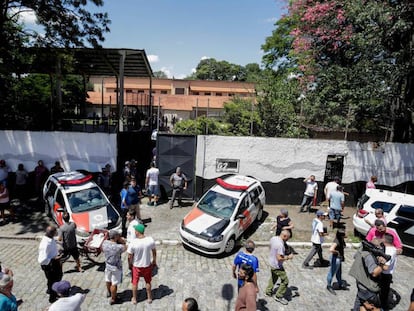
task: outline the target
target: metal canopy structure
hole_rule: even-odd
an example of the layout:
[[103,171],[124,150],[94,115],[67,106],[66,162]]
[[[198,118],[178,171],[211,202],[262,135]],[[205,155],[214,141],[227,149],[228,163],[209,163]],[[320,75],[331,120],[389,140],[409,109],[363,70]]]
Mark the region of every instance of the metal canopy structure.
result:
[[149,106],[150,108],[148,114],[152,116],[152,79],[153,73],[144,49],[126,49],[98,48],[94,49],[90,48],[74,48],[70,49],[56,48],[29,48],[26,50],[33,60],[29,67],[22,69],[26,73],[30,72],[43,73],[53,73],[59,76],[62,74],[80,74],[84,76],[116,76],[119,93],[117,100],[119,108],[119,131],[123,131],[123,122],[122,118],[124,102],[124,77],[142,77],[149,78],[150,84]]

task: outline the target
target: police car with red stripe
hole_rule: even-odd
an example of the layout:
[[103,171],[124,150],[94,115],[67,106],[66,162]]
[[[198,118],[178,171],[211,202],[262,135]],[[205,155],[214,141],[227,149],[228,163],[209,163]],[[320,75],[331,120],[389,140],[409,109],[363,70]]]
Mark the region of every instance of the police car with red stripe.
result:
[[206,192],[187,215],[183,218],[180,228],[180,234],[182,242],[187,246],[206,254],[212,254],[231,253],[236,246],[236,242],[256,219],[260,221],[263,216],[263,208],[265,204],[265,192],[260,182],[256,178],[240,175],[233,175],[224,179],[218,178],[215,185]]
[[47,215],[51,216],[56,223],[60,226],[64,223],[62,217],[64,212],[68,212],[71,219],[77,226],[76,233],[78,241],[84,240],[90,236],[91,232],[95,229],[114,229],[121,232],[121,218],[118,212],[110,202],[105,194],[100,188],[92,179],[92,175],[86,175],[77,171],[63,172],[50,175],[43,187],[43,197],[45,204],[45,211]]

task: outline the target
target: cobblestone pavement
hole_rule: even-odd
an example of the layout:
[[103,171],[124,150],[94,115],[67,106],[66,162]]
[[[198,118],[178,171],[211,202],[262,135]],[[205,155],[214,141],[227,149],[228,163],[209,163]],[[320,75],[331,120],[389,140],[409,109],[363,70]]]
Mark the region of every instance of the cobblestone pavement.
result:
[[[107,302],[103,266],[94,265],[87,259],[82,257],[82,264],[86,272],[78,273],[74,271],[75,263],[70,260],[64,264],[64,278],[80,288],[89,292],[81,310],[161,310],[168,311],[181,310],[181,303],[187,296],[193,296],[198,300],[201,310],[233,310],[237,294],[236,282],[231,276],[231,266],[234,255],[223,258],[209,258],[185,249],[179,243],[178,227],[181,220],[191,207],[190,202],[182,208],[169,209],[166,204],[155,207],[142,206],[142,216],[148,220],[146,235],[153,236],[157,243],[159,271],[153,280],[153,290],[154,300],[151,305],[147,305],[143,280],[140,284],[139,303],[135,306],[130,303],[130,278],[126,276],[118,291],[123,303],[111,306]],[[263,295],[270,273],[267,263],[268,249],[268,240],[273,234],[270,230],[272,223],[272,218],[276,216],[281,206],[266,206],[267,219],[248,234],[259,245],[254,253],[259,258],[261,270],[258,276],[260,290],[258,302],[258,310],[333,310],[343,311],[351,309],[356,294],[354,280],[347,274],[355,251],[351,248],[346,250],[346,259],[343,269],[343,277],[352,285],[348,291],[338,291],[335,297],[326,290],[326,281],[327,267],[310,270],[302,270],[301,265],[309,250],[306,244],[297,241],[308,241],[310,234],[309,229],[311,220],[314,216],[310,214],[297,214],[297,206],[287,206],[295,223],[295,248],[299,253],[293,260],[287,262],[286,269],[293,292],[298,292],[299,296],[293,297],[287,306],[283,306],[272,299]],[[0,258],[2,265],[12,268],[15,273],[14,293],[24,301],[18,310],[29,311],[45,310],[48,306],[45,277],[37,261],[38,238],[43,235],[43,230],[50,220],[40,211],[19,208],[20,220],[0,227]],[[395,310],[407,311],[410,294],[413,284],[414,272],[412,268],[412,257],[399,256],[393,287],[400,293],[402,300]],[[349,208],[348,215],[354,212]],[[327,249],[323,250],[327,257]],[[352,225],[347,228],[352,231]]]
[[[64,278],[84,290],[89,290],[81,310],[181,310],[180,306],[184,298],[191,295],[198,300],[201,310],[234,310],[234,305],[237,294],[236,282],[231,276],[231,265],[233,256],[222,258],[206,258],[185,249],[179,245],[159,245],[157,248],[159,269],[157,274],[152,280],[154,300],[151,305],[147,305],[143,280],[139,286],[139,303],[134,306],[129,302],[131,295],[129,277],[125,277],[119,289],[124,303],[110,306],[105,296],[106,292],[102,268],[98,265],[91,265],[87,258],[82,258],[82,263],[85,273],[74,272],[75,263],[69,259],[64,265]],[[258,281],[260,289],[258,310],[337,310],[341,311],[350,310],[355,297],[355,287],[353,279],[347,274],[351,263],[354,250],[347,248],[346,259],[343,269],[343,277],[351,284],[350,291],[338,291],[335,297],[326,290],[326,280],[327,268],[321,268],[310,270],[303,270],[300,266],[308,251],[306,248],[297,249],[299,253],[294,260],[287,262],[286,267],[291,287],[296,287],[300,296],[293,297],[287,306],[283,306],[272,299],[264,296],[264,292],[270,273],[267,263],[268,247],[258,247],[255,252],[259,259],[261,271],[258,275]],[[17,297],[23,300],[20,311],[30,311],[45,310],[48,306],[45,277],[37,262],[37,252],[38,242],[33,240],[2,240],[0,242],[2,265],[13,268],[15,275],[14,292]],[[412,267],[412,258],[401,255],[398,259],[398,266],[394,275],[395,283],[393,287],[401,294],[402,300],[395,310],[407,310],[414,274]]]

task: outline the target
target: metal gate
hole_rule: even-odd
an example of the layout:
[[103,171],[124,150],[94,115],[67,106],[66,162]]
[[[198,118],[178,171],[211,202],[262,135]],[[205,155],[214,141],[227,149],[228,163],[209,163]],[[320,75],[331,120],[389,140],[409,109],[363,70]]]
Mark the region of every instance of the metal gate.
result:
[[177,167],[181,167],[181,169],[188,179],[187,189],[183,192],[183,198],[194,198],[195,180],[195,165],[197,137],[194,135],[188,135],[166,134],[160,133],[157,137],[157,162],[160,173],[159,177],[159,181],[162,197],[170,197],[172,192],[169,180],[170,176],[174,173]]

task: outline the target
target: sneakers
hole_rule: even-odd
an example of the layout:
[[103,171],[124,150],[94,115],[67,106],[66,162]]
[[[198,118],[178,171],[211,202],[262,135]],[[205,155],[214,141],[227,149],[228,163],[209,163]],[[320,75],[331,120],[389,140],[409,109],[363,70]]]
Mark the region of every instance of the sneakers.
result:
[[280,298],[276,296],[275,295],[274,300],[282,304],[283,305],[287,305],[288,303],[288,302],[284,297],[280,297]]
[[336,295],[336,293],[332,286],[327,285],[329,286],[326,287],[327,289],[331,294]]
[[308,265],[310,264],[303,264],[302,267],[304,269],[313,269],[313,267],[311,266]]

